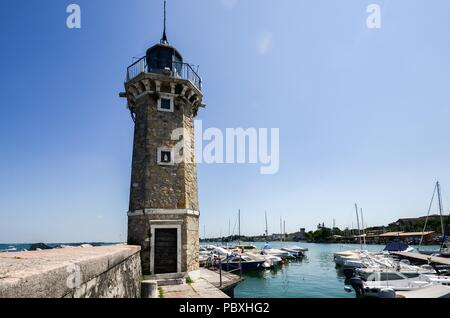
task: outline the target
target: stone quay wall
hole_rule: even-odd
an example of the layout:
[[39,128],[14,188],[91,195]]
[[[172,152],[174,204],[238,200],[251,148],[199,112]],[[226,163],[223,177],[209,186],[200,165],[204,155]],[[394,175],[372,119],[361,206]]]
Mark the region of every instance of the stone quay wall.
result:
[[0,253],[0,298],[140,298],[141,278],[140,246],[116,245],[112,246],[56,249],[48,250],[9,253]]

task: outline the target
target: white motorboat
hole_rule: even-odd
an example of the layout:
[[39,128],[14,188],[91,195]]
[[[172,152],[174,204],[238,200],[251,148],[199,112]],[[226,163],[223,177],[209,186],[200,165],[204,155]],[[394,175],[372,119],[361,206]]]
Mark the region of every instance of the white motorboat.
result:
[[377,266],[377,267],[356,268],[355,271],[356,275],[360,277],[364,280],[373,280],[373,277],[380,281],[389,280],[395,280],[409,278],[416,278],[422,275],[426,274],[435,275],[436,271],[432,267],[428,265],[418,266],[414,266],[399,262],[396,266],[386,267]]
[[285,251],[289,253],[297,258],[303,257],[304,256],[304,252],[303,251],[291,249],[287,247],[280,248],[282,249],[280,250]]
[[201,266],[205,265],[208,261],[219,258],[223,259],[231,255],[233,253],[232,252],[224,248],[217,246],[211,245],[207,245],[209,246],[201,246],[199,249],[199,261]]
[[241,255],[244,255],[256,261],[263,261],[265,262],[261,265],[265,268],[272,268],[278,265],[282,262],[282,259],[279,257],[271,255],[264,255],[251,252],[247,252],[247,253]]
[[353,270],[358,268],[362,268],[366,267],[364,260],[360,259],[347,259],[343,261],[342,267],[345,269],[349,269]]
[[210,250],[210,252],[219,256],[227,256],[232,254],[232,252],[226,249],[221,247],[215,246],[214,249]]
[[364,281],[358,277],[354,277],[350,279],[350,285],[354,288],[355,292],[358,297],[362,296],[366,297],[385,298],[395,298],[396,292],[401,291],[411,291],[418,290],[422,288],[426,288],[435,285],[432,281],[422,279],[421,277],[409,279],[401,279],[381,281]]
[[276,256],[282,258],[289,258],[294,256],[290,253],[286,251],[280,249],[276,249],[272,248],[269,244],[265,244],[264,248],[262,249],[261,254],[266,255]]
[[233,254],[221,260],[221,266],[222,270],[228,271],[232,271],[240,269],[245,270],[257,270],[267,268],[271,265],[265,261],[267,260],[262,258],[257,260],[253,255],[242,254],[242,255],[237,254]]
[[306,248],[305,248],[298,246],[293,245],[295,246],[290,246],[286,247],[287,249],[295,251],[306,252],[310,249]]
[[274,255],[263,255],[268,263],[271,264],[271,268],[278,266],[280,266],[283,262],[282,258]]
[[[387,254],[365,253],[361,253],[358,258],[352,258],[344,259],[342,266],[346,277],[349,278],[353,277],[355,274],[365,280],[369,280],[372,275],[381,273],[381,280],[412,278],[416,277],[422,274],[435,274],[436,270],[432,267],[428,265],[416,266],[411,265],[408,261],[404,260],[400,261],[394,260],[391,255]],[[397,278],[397,273],[404,276]]]
[[258,248],[254,245],[238,245],[232,248],[233,250],[236,249],[246,252],[249,251],[255,250]]
[[337,266],[343,266],[347,268],[352,268],[369,267],[369,265],[363,263],[371,260],[376,263],[380,263],[389,267],[393,264],[383,264],[386,260],[390,260],[390,252],[395,251],[404,251],[408,252],[414,249],[402,242],[389,242],[386,246],[382,252],[375,253],[360,249],[354,250],[350,250],[339,252],[334,253],[334,260]]
[[289,253],[289,252],[278,249],[268,248],[264,249],[263,249],[261,253],[264,255],[276,256],[282,258],[288,258],[293,256]]
[[367,253],[366,251],[356,250],[350,250],[346,251],[338,252],[334,253],[334,260],[337,266],[343,266],[346,260],[347,261],[356,261],[361,259],[362,255],[363,254]]
[[[416,271],[416,269],[408,268],[404,268],[410,265],[404,263],[395,261],[390,254],[376,253],[370,253],[366,251],[362,251],[358,253],[347,254],[343,255],[337,255],[335,258],[335,262],[342,267],[346,278],[350,278],[354,276],[356,271],[359,270],[359,276],[362,276],[364,280],[373,273],[381,270],[398,271],[400,265],[402,270],[409,271]],[[363,271],[367,269],[367,273]],[[426,273],[430,273],[429,269]]]
[[[377,277],[373,277],[374,280],[368,281],[364,281],[358,277],[354,277],[350,279],[350,283],[358,296],[374,297],[379,298],[395,298],[396,292],[409,291],[416,291],[438,285],[446,286],[450,286],[450,277],[433,275],[427,275],[420,275],[414,278],[408,278],[389,280],[378,280]],[[404,276],[399,273],[392,272],[391,275],[397,275],[400,277]]]

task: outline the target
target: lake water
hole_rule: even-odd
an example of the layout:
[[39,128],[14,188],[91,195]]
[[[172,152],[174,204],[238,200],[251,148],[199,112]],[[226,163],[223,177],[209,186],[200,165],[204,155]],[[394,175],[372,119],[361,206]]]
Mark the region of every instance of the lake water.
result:
[[[342,271],[336,269],[332,253],[352,249],[360,249],[359,245],[344,244],[321,244],[290,242],[272,242],[271,247],[276,248],[292,245],[302,246],[309,249],[304,260],[290,261],[278,269],[261,271],[248,273],[244,273],[244,281],[239,284],[235,290],[235,298],[354,298],[356,294],[345,292],[344,287],[345,276]],[[384,245],[367,245],[368,251],[383,251]],[[265,243],[252,243],[259,248],[263,247]]]
[[[22,244],[21,244],[0,243],[0,252],[15,252],[26,251],[30,249],[33,244],[28,243]],[[94,243],[44,243],[49,247],[54,248],[58,247],[62,245],[69,246],[74,246],[74,247],[78,246],[82,244],[90,244],[94,246],[106,246],[110,245],[119,244],[120,243],[105,243],[101,242],[97,243],[98,242]]]

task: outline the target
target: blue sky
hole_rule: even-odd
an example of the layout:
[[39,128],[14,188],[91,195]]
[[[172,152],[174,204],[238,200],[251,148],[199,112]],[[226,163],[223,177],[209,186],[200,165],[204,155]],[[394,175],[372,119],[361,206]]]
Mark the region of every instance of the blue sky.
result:
[[[450,89],[450,34],[450,3],[445,0],[426,1],[300,0],[168,0],[168,40],[181,51],[187,61],[200,66],[207,108],[198,115],[205,127],[280,128],[280,171],[274,175],[260,175],[258,165],[198,165],[201,218],[201,236],[206,223],[207,236],[227,234],[229,218],[233,226],[239,207],[242,211],[242,230],[245,235],[264,233],[264,209],[269,212],[269,232],[278,231],[280,215],[286,220],[286,230],[292,232],[303,226],[312,230],[319,221],[331,226],[334,218],[340,228],[356,223],[353,207],[355,201],[363,207],[367,225],[386,224],[399,218],[425,215],[436,178],[442,182],[445,212],[450,210]],[[117,96],[122,91],[126,67],[161,37],[161,1],[73,0],[82,8],[82,29],[70,31],[66,26],[66,7],[72,2],[51,0],[33,1],[17,0],[0,3],[0,22],[3,45],[0,54],[2,99],[0,113],[0,242],[124,241],[126,230],[133,126],[124,101]],[[381,5],[382,27],[376,30],[366,28],[366,7],[372,3]]]

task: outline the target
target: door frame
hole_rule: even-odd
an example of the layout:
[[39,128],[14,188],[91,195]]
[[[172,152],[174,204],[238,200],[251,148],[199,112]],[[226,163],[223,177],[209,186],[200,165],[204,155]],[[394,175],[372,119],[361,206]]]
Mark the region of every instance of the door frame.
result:
[[181,242],[182,244],[181,235],[181,224],[152,224],[150,225],[151,233],[151,242],[150,250],[151,248],[150,259],[150,272],[154,275],[155,275],[154,270],[155,248],[155,229],[177,229],[177,273],[181,273],[181,257],[182,247]]

